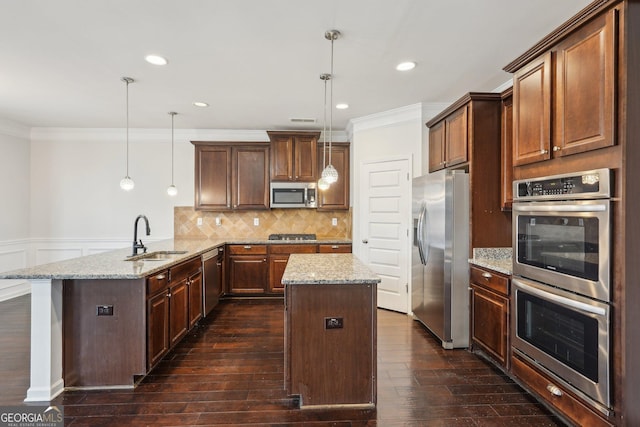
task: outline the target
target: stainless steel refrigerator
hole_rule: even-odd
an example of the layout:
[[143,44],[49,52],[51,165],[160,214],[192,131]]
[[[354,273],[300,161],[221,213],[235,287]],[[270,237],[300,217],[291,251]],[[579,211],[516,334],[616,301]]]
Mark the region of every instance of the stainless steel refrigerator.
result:
[[447,349],[469,347],[469,269],[468,265],[469,253],[469,176],[463,171],[442,170],[413,179],[412,205],[413,226],[412,270],[412,309],[414,318],[418,320],[442,341],[442,346]]

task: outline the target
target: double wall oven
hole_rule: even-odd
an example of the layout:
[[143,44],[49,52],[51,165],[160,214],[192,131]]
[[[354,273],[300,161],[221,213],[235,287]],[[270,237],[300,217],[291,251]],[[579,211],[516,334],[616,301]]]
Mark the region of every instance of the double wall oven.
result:
[[514,182],[513,227],[513,293],[512,344],[515,352],[532,363],[605,414],[609,413],[611,405],[610,394],[610,266],[611,201],[612,177],[609,168]]

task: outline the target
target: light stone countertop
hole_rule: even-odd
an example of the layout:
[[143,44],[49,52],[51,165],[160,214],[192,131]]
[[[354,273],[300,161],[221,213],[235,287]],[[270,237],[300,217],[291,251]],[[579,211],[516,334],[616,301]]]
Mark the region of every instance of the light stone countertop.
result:
[[512,248],[473,248],[473,258],[469,259],[469,263],[481,267],[490,269],[503,274],[510,275],[512,274]]
[[351,240],[329,239],[324,239],[300,241],[286,241],[262,239],[247,239],[228,238],[224,239],[172,239],[155,242],[147,243],[147,252],[162,251],[186,251],[186,253],[172,255],[160,261],[147,260],[131,261],[126,259],[133,253],[131,247],[65,260],[7,272],[0,272],[0,279],[138,279],[151,275],[217,247],[227,244],[338,244],[350,244]]
[[381,282],[381,279],[360,261],[357,257],[352,254],[291,254],[282,278],[282,284],[287,285],[310,284],[376,284]]

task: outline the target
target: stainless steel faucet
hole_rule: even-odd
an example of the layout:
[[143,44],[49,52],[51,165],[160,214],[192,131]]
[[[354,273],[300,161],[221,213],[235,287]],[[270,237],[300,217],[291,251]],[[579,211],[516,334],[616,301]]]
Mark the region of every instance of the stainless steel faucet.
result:
[[133,251],[132,256],[137,255],[139,249],[143,249],[143,253],[146,253],[147,249],[145,245],[142,242],[142,240],[137,238],[138,222],[142,217],[146,225],[146,236],[150,235],[150,228],[148,218],[144,215],[138,215],[134,223]]

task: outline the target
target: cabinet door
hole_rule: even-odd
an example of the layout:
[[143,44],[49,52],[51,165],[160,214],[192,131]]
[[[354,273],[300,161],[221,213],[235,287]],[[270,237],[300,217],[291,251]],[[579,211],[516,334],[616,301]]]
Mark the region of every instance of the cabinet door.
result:
[[612,9],[609,13],[599,18],[560,44],[557,49],[556,64],[556,96],[554,128],[554,155],[563,156],[614,145],[615,109],[615,66],[617,62],[616,53],[617,11]]
[[284,292],[284,287],[281,282],[282,278],[288,262],[289,255],[270,255],[269,260],[269,288],[270,292],[279,293]]
[[[338,172],[338,180],[334,183],[326,190],[318,190],[318,210],[348,210],[350,202],[349,197],[350,176],[349,159],[349,144],[332,144],[332,163]],[[322,148],[318,148],[319,158],[318,164],[321,169],[322,166],[321,160],[322,154]]]
[[190,276],[188,282],[189,308],[189,330],[202,318],[203,314],[202,286],[202,271],[198,271],[198,272]]
[[533,61],[514,75],[513,94],[513,163],[516,166],[550,159],[551,136],[551,53],[547,53],[542,57]]
[[448,167],[467,162],[468,158],[468,106],[466,105],[445,119],[445,165]]
[[147,304],[147,367],[149,369],[162,359],[169,349],[169,298],[166,289],[165,290],[148,299]]
[[259,255],[257,256],[231,256],[229,259],[229,285],[231,293],[245,294],[250,293],[255,294],[264,293],[266,289],[268,277],[268,265],[266,255]]
[[508,95],[502,101],[501,124],[501,206],[502,210],[510,210],[512,206],[513,196],[513,152],[512,148],[513,142],[513,102],[512,95]]
[[509,300],[473,284],[471,284],[471,309],[472,313],[471,330],[472,340],[493,357],[502,365],[506,367],[509,360],[508,356],[509,318]]
[[429,172],[433,172],[445,168],[445,128],[444,121],[438,123],[429,129]]
[[300,135],[295,137],[295,141],[293,149],[294,178],[296,181],[309,182],[314,182],[318,179],[317,166],[317,137],[313,135]]
[[231,194],[231,148],[223,146],[196,146],[195,183],[195,209],[212,210],[226,210],[231,208],[232,197]]
[[289,181],[293,179],[293,156],[292,156],[294,140],[293,136],[279,135],[270,135],[271,142],[270,163],[270,175],[272,181]]
[[169,341],[171,347],[181,340],[188,331],[189,322],[188,315],[188,290],[187,279],[185,278],[170,287],[169,299]]
[[233,149],[233,209],[269,209],[269,151],[268,147],[238,147]]

